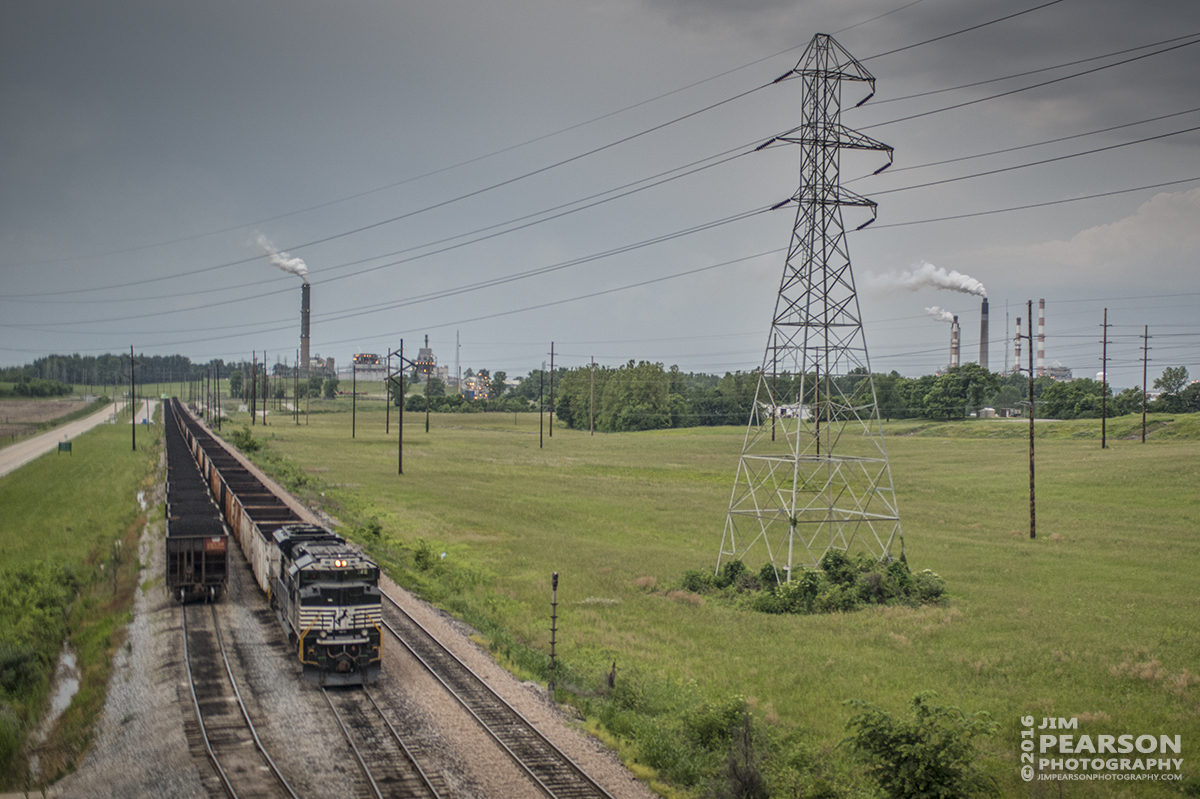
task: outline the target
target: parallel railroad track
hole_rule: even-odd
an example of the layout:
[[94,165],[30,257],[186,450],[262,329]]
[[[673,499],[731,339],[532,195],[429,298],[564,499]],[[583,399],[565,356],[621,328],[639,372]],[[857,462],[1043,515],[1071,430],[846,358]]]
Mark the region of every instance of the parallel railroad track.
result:
[[[219,628],[215,607],[208,605],[212,621],[211,629],[201,620],[205,614],[202,606],[185,606],[181,607],[184,633],[184,658],[190,691],[205,749],[225,790],[232,799],[244,799],[250,797],[287,797],[299,799],[263,746],[238,689]],[[188,615],[201,617],[192,619],[200,628],[189,628]]]
[[426,668],[479,723],[488,734],[547,796],[557,799],[614,799],[611,795],[539,732],[516,710],[498,695],[465,664],[443,646],[393,600],[385,594],[384,627],[422,663]]
[[323,694],[364,775],[370,795],[379,799],[440,799],[440,793],[434,785],[434,780],[422,769],[413,753],[368,690],[364,687],[338,689],[340,688],[323,688]]

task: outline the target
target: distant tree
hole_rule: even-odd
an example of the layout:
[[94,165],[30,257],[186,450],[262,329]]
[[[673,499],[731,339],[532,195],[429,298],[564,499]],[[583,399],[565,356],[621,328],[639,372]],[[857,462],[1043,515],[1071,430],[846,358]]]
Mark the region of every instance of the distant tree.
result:
[[[1085,378],[1064,382],[1056,381],[1044,390],[1039,404],[1038,415],[1044,418],[1065,419],[1090,418],[1100,418],[1103,406],[1102,397],[1105,391],[1111,396],[1111,388],[1100,382]],[[1108,407],[1108,416],[1116,415],[1115,404]]]
[[505,382],[507,377],[506,371],[497,371],[492,377],[489,386],[489,399],[497,399],[503,395],[507,387]]
[[1179,394],[1182,412],[1193,413],[1200,413],[1200,382],[1194,382],[1182,390]]
[[439,397],[446,396],[446,383],[437,377],[429,376],[427,380],[427,392],[430,397]]
[[1167,367],[1163,372],[1162,376],[1154,380],[1153,387],[1161,391],[1166,394],[1178,395],[1187,383],[1189,377],[1188,370],[1183,366],[1177,367]]
[[242,372],[240,370],[230,373],[228,384],[230,398],[240,398],[244,385],[244,377]]
[[1143,406],[1143,398],[1144,394],[1140,386],[1136,386],[1125,389],[1113,397],[1110,406],[1116,409],[1114,415],[1140,414]]
[[999,376],[973,362],[962,366],[949,369],[946,373],[936,378],[924,398],[924,405],[927,416],[934,417],[944,416],[948,419],[957,416],[964,417],[969,413],[982,407],[983,397],[993,395],[999,388]]
[[339,384],[339,380],[336,375],[332,375],[324,380],[323,389],[323,397],[330,399],[334,398],[337,396]]
[[321,394],[324,380],[320,374],[310,375],[308,379],[309,394],[312,396],[320,396]]

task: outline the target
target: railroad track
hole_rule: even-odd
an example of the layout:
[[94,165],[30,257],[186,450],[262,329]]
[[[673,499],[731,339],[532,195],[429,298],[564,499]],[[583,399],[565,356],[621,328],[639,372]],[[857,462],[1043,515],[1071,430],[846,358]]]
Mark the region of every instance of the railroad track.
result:
[[556,799],[614,799],[611,795],[593,780],[576,764],[541,734],[529,721],[497,694],[465,664],[444,647],[390,597],[382,593],[385,600],[384,627],[423,664],[426,668],[479,723],[488,734],[545,794]]
[[[184,605],[182,609],[184,640],[184,657],[190,692],[204,746],[225,790],[232,799],[247,799],[251,797],[287,797],[299,799],[263,746],[238,689],[220,631],[214,606]],[[211,618],[211,626],[202,621],[206,606]],[[195,625],[189,627],[188,616],[194,616]]]
[[374,698],[365,687],[345,688],[326,688],[323,694],[365,777],[369,794],[377,799],[440,799],[441,795],[430,776],[422,769],[415,756]]

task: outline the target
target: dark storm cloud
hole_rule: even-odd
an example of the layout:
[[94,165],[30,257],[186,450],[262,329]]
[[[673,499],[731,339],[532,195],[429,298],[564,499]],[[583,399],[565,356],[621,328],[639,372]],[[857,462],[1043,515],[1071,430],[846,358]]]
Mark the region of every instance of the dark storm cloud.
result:
[[[433,330],[452,341],[459,322],[730,262],[736,264],[682,279],[462,325],[463,341],[486,342],[513,374],[538,363],[543,347],[527,343],[569,334],[579,352],[603,354],[602,342],[642,340],[645,352],[610,344],[617,362],[644,356],[698,369],[752,368],[761,356],[761,333],[713,357],[703,336],[744,337],[766,325],[782,265],[777,256],[747,258],[786,245],[790,210],[527,280],[383,313],[368,308],[562,262],[776,203],[796,190],[795,150],[774,148],[584,213],[416,261],[375,269],[392,254],[571,201],[777,133],[799,123],[800,82],[783,82],[644,136],[639,134],[762,85],[794,65],[815,32],[831,33],[878,77],[877,97],[844,121],[858,128],[1032,82],[1033,78],[889,104],[892,98],[1011,74],[1200,30],[1200,3],[1072,1],[886,57],[871,57],[1037,5],[1006,2],[627,0],[568,5],[552,0],[457,0],[152,3],[11,0],[0,9],[0,308],[5,362],[24,362],[27,353],[142,345],[204,357],[239,357],[252,347],[290,350],[298,281],[271,268],[255,243],[259,233],[307,264],[314,287],[314,344],[327,356]],[[1179,233],[1198,199],[1186,185],[1151,203],[1152,193],[952,224],[886,228],[891,223],[1077,196],[1179,177],[1195,162],[1195,139],[1182,139],[1000,176],[908,191],[910,184],[970,173],[977,162],[904,172],[902,168],[1198,106],[1196,59],[1190,50],[1007,98],[870,131],[898,149],[894,170],[853,185],[881,200],[879,224],[852,238],[856,272],[883,274],[925,261],[981,279],[999,304],[1048,275],[1066,284],[1084,274],[1096,293],[1130,291],[1122,273],[1140,241],[1193,239]],[[933,298],[910,296],[867,309],[877,319],[919,318],[911,329],[887,334],[901,360],[935,334],[921,312]],[[1151,248],[1147,271],[1178,276],[1179,248]],[[1015,166],[1050,152],[1040,149],[988,160],[986,166]],[[942,364],[884,361],[879,366],[920,374]],[[881,164],[848,158],[847,175],[868,175]],[[1064,156],[1093,145],[1071,142],[1051,149]],[[1108,133],[1105,144],[1136,138],[1141,131]],[[90,291],[17,300],[61,288]]]

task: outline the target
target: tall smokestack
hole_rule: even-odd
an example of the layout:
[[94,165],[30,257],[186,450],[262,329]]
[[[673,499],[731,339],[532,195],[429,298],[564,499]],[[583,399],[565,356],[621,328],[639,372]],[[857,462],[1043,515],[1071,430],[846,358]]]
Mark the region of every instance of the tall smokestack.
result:
[[979,365],[984,369],[988,369],[989,321],[989,309],[988,300],[985,296],[982,300],[981,312],[980,343],[980,348]]
[[310,353],[309,349],[310,339],[310,285],[306,280],[302,285],[300,356],[301,361],[298,367],[306,378],[308,374]]
[[1016,318],[1016,334],[1014,338],[1015,359],[1014,366],[1014,373],[1019,372],[1021,359],[1021,318]]
[[1044,299],[1039,299],[1039,312],[1036,362],[1036,375],[1040,377],[1045,374],[1044,353],[1044,332],[1045,328],[1044,317],[1044,313],[1045,303]]
[[952,321],[951,332],[950,368],[957,368],[959,364],[960,336],[960,328],[957,316],[954,316]]

